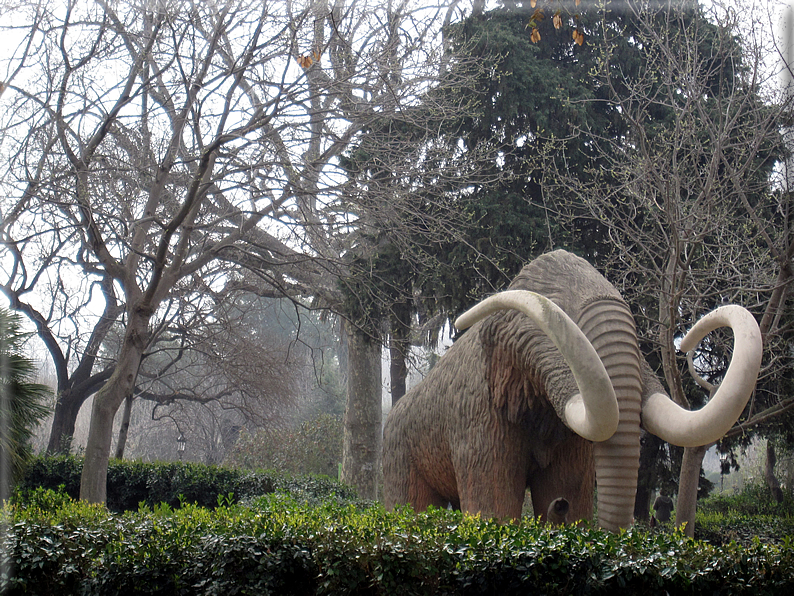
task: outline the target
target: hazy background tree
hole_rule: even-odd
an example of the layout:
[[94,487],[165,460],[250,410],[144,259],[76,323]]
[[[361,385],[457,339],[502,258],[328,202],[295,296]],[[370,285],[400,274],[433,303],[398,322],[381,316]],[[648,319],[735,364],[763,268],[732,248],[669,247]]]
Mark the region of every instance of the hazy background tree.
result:
[[343,427],[341,418],[330,414],[320,414],[293,427],[270,429],[261,429],[251,433],[243,433],[224,461],[227,465],[248,469],[259,469],[266,468],[293,475],[316,474],[337,477],[342,456],[343,438]]
[[[181,342],[186,339],[185,345],[178,349],[165,346],[161,353],[149,355],[143,362],[137,390],[142,412],[153,421],[172,421],[171,431],[175,435],[165,443],[173,446],[180,432],[187,440],[186,458],[216,464],[222,461],[243,429],[249,435],[261,429],[270,433],[292,428],[308,417],[316,416],[316,409],[341,414],[338,396],[328,400],[328,392],[338,392],[333,374],[337,369],[337,345],[330,326],[317,315],[298,307],[290,300],[266,299],[242,292],[226,293],[213,310],[214,316],[204,324],[174,335]],[[133,452],[139,454],[146,444],[139,439]],[[268,466],[264,459],[259,465]]]

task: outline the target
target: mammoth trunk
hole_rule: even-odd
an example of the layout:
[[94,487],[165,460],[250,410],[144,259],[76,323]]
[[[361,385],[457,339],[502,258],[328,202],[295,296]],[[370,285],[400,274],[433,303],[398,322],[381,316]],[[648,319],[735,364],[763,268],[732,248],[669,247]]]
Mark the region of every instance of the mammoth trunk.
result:
[[617,431],[608,440],[595,443],[594,450],[596,476],[598,523],[603,529],[614,530],[629,527],[632,523],[639,464],[640,444],[639,439],[641,404],[641,385],[638,348],[633,317],[625,304],[614,300],[601,300],[590,304],[583,311],[578,325],[590,341],[601,359],[613,385],[620,412]]

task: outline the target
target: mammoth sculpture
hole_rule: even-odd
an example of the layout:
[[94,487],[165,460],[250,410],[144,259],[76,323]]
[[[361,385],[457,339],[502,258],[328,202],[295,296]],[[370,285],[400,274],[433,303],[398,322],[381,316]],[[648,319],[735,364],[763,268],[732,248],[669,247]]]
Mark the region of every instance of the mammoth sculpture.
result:
[[701,319],[681,342],[681,351],[691,351],[708,332],[725,325],[734,329],[734,353],[723,382],[708,404],[699,411],[688,411],[673,403],[639,351],[634,320],[619,292],[586,261],[561,249],[540,257],[526,265],[508,289],[481,302],[455,321],[458,328],[472,327],[458,339],[419,385],[407,393],[390,412],[384,431],[384,497],[387,508],[407,502],[420,511],[429,505],[453,507],[502,519],[520,518],[525,490],[530,490],[534,511],[546,520],[559,497],[569,504],[564,519],[572,521],[592,517],[595,482],[599,526],[612,530],[631,526],[639,465],[640,427],[679,446],[699,446],[718,440],[737,420],[755,386],[761,359],[761,338],[757,323],[747,310],[733,305],[721,307]]

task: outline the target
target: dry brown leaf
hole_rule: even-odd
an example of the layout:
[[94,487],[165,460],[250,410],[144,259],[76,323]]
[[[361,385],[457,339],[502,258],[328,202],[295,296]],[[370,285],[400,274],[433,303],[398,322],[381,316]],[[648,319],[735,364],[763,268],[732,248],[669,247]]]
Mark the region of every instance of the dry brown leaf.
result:
[[555,14],[553,18],[553,22],[555,29],[560,29],[562,25],[562,19],[559,13]]
[[541,37],[539,30],[537,28],[533,28],[532,30],[531,37],[531,42],[536,43],[540,41]]

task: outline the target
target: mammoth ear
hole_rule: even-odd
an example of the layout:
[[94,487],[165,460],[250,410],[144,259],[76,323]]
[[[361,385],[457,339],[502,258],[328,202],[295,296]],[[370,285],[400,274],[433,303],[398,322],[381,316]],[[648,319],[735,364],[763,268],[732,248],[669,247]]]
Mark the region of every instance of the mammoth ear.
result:
[[547,406],[541,402],[541,388],[535,387],[532,375],[526,371],[510,337],[505,337],[510,328],[520,329],[521,325],[515,319],[518,313],[501,313],[485,321],[480,329],[480,335],[487,359],[485,372],[490,395],[494,406],[499,409],[506,408],[509,421],[517,424],[528,410],[538,410]]
[[579,392],[569,397],[564,407],[563,418],[566,425],[583,438],[594,441],[604,441],[611,437],[617,429],[619,416],[617,400],[608,374],[595,349],[581,330],[559,306],[549,299],[534,292],[519,290],[509,290],[489,297],[459,317],[455,323],[458,329],[466,328],[493,313],[502,310],[515,309],[528,317],[556,346],[575,380]]

